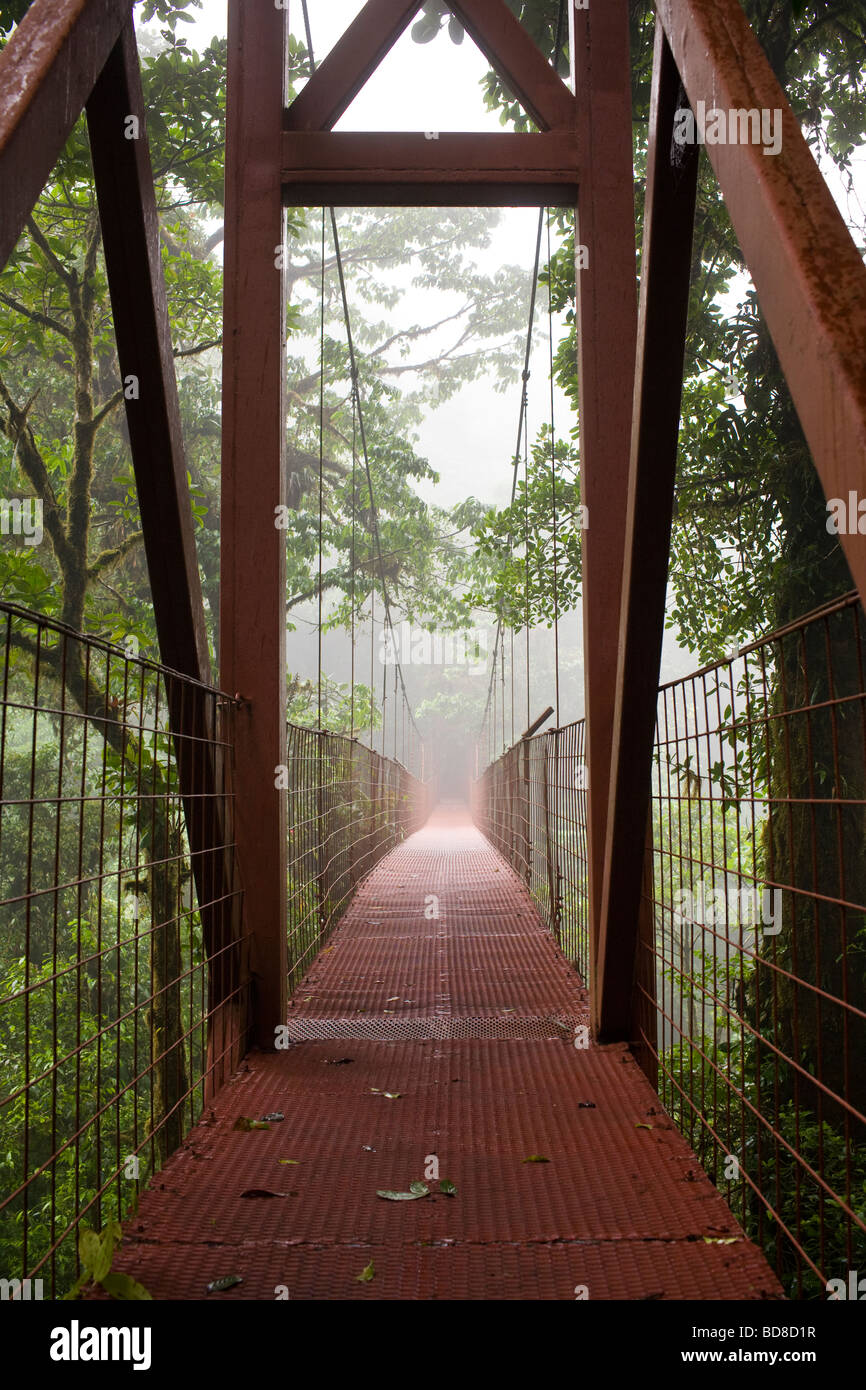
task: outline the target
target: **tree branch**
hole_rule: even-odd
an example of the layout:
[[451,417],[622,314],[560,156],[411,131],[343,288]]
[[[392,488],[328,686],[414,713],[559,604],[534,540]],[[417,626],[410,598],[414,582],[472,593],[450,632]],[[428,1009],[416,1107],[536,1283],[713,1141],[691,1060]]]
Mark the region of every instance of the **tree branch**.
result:
[[140,531],[134,533],[127,537],[115,547],[103,551],[94,561],[87,570],[87,576],[89,580],[94,580],[105,570],[116,564],[136,546],[143,541],[143,535]]
[[70,330],[60,321],[50,316],[37,311],[31,310],[4,292],[0,291],[0,302],[43,328],[56,332],[71,342],[72,335]]

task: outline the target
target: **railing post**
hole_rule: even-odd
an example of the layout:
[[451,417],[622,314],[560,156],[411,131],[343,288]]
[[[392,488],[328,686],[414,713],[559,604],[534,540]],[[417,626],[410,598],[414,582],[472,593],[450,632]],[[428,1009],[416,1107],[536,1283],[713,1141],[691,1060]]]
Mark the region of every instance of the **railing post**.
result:
[[645,1039],[657,1026],[654,888],[654,847],[651,809],[647,827],[641,898],[638,917],[638,939],[634,970],[634,985],[632,1003],[631,1048],[639,1065],[654,1088],[658,1090],[658,1064],[657,1053]]
[[545,832],[545,854],[548,882],[549,904],[549,925],[556,941],[560,945],[558,894],[558,866],[554,840],[551,834],[549,775],[550,750],[548,744],[552,738],[555,758],[558,738],[558,730],[544,735],[543,764],[543,801]]
[[524,875],[527,888],[531,885],[531,866],[532,844],[530,774],[530,739],[523,739],[523,769],[522,790],[524,839]]

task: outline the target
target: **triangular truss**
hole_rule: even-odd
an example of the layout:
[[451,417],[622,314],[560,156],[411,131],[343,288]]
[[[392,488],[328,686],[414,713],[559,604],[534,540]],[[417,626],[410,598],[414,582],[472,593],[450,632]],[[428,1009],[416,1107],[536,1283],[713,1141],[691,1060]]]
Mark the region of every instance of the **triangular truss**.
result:
[[421,8],[421,0],[369,0],[285,113],[282,149],[282,180],[286,202],[295,205],[401,205],[573,206],[576,200],[579,161],[576,99],[545,58],[503,0],[455,0],[450,8],[490,63],[539,128],[539,133],[335,133],[333,128]]

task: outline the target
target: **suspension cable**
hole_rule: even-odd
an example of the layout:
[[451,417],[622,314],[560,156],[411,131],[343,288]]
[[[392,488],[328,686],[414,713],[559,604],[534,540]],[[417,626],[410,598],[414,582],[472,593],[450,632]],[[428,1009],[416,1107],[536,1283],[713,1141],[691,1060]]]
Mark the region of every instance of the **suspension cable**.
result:
[[319,366],[319,399],[318,512],[317,550],[318,554],[318,610],[317,633],[317,727],[322,730],[323,639],[322,634],[323,604],[323,493],[324,423],[325,321],[325,211],[323,207],[322,212],[321,243]]
[[[529,621],[529,537],[528,515],[529,463],[527,416],[528,410],[528,388],[542,239],[546,213],[548,228],[548,264],[550,261],[549,209],[539,208],[527,334],[522,375],[522,387],[515,452],[510,506],[515,502],[521,448],[523,443],[525,488],[524,509],[524,621],[526,641],[526,694],[527,728],[530,723],[530,644]],[[502,605],[500,601],[495,639],[492,669],[479,734],[483,731],[491,703],[496,675],[496,660],[503,628]],[[559,0],[553,64],[554,70],[558,69],[564,40],[565,0]],[[556,656],[557,721],[559,717],[558,616],[555,636]],[[551,376],[551,433],[553,429],[553,389]],[[555,614],[557,610],[556,598],[557,580],[554,572]],[[556,546],[556,520],[554,516],[554,549]]]
[[[358,427],[370,500],[371,530],[375,545],[385,613],[385,622],[391,633],[395,651],[395,680],[398,676],[403,697],[406,702],[412,726],[421,738],[410,704],[397,648],[396,637],[385,576],[375,496],[370,467],[365,425],[360,396],[357,362],[353,337],[340,241],[334,207],[329,209],[347,338],[353,394],[357,409]],[[311,73],[316,71],[307,0],[301,0]],[[383,705],[383,755],[385,747],[385,713]]]
[[556,457],[554,383],[553,304],[553,263],[551,247],[550,212],[548,208],[547,216],[548,290],[548,324],[550,391],[550,457],[552,500],[553,560],[554,640],[555,674],[555,721],[558,728],[560,720],[559,620],[558,587],[558,530],[556,484]]

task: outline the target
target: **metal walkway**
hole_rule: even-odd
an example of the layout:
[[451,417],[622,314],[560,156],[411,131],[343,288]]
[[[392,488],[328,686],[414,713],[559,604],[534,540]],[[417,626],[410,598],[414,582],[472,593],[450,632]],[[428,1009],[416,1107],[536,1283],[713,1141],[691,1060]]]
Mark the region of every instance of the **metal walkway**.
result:
[[[659,1105],[658,1098],[624,1046],[575,1048],[575,1029],[587,1021],[585,991],[541,922],[521,882],[459,808],[440,807],[427,826],[386,857],[361,887],[343,922],[295,995],[289,1015],[291,1046],[286,1052],[251,1055],[142,1198],[114,1267],[132,1273],[157,1299],[203,1298],[211,1281],[237,1275],[243,1282],[210,1297],[256,1299],[762,1299],[782,1296],[774,1276]],[[437,1167],[456,1186],[456,1195],[444,1196],[436,1179],[428,1179],[429,1195],[409,1202],[382,1199],[376,1190],[404,1190]],[[242,1131],[236,1121],[284,1113],[267,1131]]]

